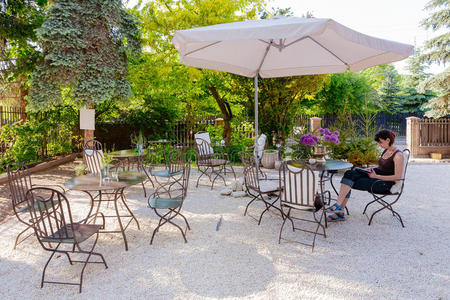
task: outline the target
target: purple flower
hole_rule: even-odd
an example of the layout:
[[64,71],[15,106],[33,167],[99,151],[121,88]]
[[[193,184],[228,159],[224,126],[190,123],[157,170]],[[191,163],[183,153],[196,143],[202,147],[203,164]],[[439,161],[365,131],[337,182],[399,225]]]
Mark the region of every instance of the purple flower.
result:
[[340,134],[339,131],[335,131],[333,134],[337,136],[338,138]]
[[317,142],[318,141],[317,137],[316,137],[311,134],[305,134],[300,137],[300,142],[305,145],[312,146],[314,146]]
[[324,129],[325,134],[330,134],[330,130],[327,128]]
[[326,129],[320,128],[319,127],[318,132],[321,136],[322,135],[326,133]]

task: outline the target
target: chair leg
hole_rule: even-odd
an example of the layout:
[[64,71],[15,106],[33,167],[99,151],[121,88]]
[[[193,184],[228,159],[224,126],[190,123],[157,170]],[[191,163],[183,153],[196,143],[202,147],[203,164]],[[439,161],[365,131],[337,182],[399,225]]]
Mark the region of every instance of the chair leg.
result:
[[26,232],[30,229],[33,229],[32,225],[27,225],[27,228],[26,228],[18,234],[15,240],[14,246],[13,249],[16,250],[17,245],[24,241],[29,237],[34,234],[34,230],[27,236],[22,240],[19,243],[19,240],[20,236]]
[[248,208],[252,202],[253,202],[258,198],[258,194],[257,196],[253,196],[255,197],[250,201],[249,202],[246,206],[246,208],[244,212],[244,217],[246,215]]
[[[288,218],[290,218],[287,216],[289,215],[285,216],[281,227],[280,229],[278,243],[279,245],[281,241],[282,231],[284,226]],[[292,223],[292,220],[291,221]]]
[[45,273],[48,266],[51,260],[55,254],[61,243],[58,243],[55,249],[50,250],[48,251],[52,251],[52,253],[46,263],[43,270],[41,280],[41,287],[42,289],[44,284],[45,278]]

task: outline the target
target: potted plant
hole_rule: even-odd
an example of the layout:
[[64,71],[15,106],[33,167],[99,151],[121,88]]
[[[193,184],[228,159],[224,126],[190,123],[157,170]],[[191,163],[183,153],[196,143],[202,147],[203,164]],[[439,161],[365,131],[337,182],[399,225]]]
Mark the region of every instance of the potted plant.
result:
[[274,149],[267,149],[269,150],[264,150],[263,155],[261,161],[262,166],[265,168],[269,169],[273,169],[275,166],[275,161],[278,160],[279,155],[279,151]]
[[327,145],[335,144],[336,145],[340,143],[339,139],[339,135],[340,135],[339,131],[332,132],[327,128],[319,128],[316,132],[305,134],[300,137],[300,143],[306,146],[312,147],[313,151],[312,150],[312,155],[315,159],[317,163],[325,163],[325,156],[329,153],[327,150]]

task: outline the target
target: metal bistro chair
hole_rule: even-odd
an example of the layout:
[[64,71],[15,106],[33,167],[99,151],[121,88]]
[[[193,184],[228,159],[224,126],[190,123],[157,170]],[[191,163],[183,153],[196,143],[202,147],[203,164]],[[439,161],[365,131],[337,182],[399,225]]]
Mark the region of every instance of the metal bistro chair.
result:
[[[168,189],[165,188],[156,190],[152,198],[148,200],[149,206],[160,218],[158,225],[154,230],[151,239],[150,244],[152,244],[155,235],[163,225],[167,223],[171,224],[180,230],[184,240],[187,244],[186,234],[190,227],[186,217],[181,212],[182,207],[187,194],[187,192],[190,174],[190,158],[183,167],[182,174],[179,184],[171,184]],[[172,221],[178,216],[182,217],[186,225],[186,229],[184,230],[177,224]]]
[[219,176],[223,181],[226,186],[226,180],[222,175],[222,171],[225,176],[227,171],[232,172],[236,181],[236,175],[234,170],[230,163],[228,153],[223,152],[215,153],[211,143],[210,137],[208,132],[199,132],[195,134],[195,143],[194,141],[196,156],[196,161],[200,175],[197,180],[196,188],[198,186],[200,178],[204,175],[208,176],[211,183],[211,189],[213,189],[215,181]]
[[102,144],[99,141],[95,140],[88,140],[85,144],[83,148],[83,158],[86,164],[88,172],[96,174],[98,174],[101,172],[102,162],[104,157],[103,148]]
[[264,213],[271,208],[275,209],[281,213],[281,211],[275,204],[279,199],[281,194],[282,188],[279,184],[279,179],[268,179],[266,174],[262,173],[258,166],[258,162],[252,154],[245,152],[239,152],[244,168],[244,183],[248,194],[254,198],[247,204],[244,214],[244,216],[246,215],[248,208],[255,200],[261,200],[266,207],[261,214],[258,221],[258,225],[260,225]]
[[[20,237],[32,227],[31,221],[26,217],[30,208],[26,200],[25,196],[27,191],[33,187],[35,187],[38,185],[33,184],[31,179],[30,172],[26,165],[19,162],[7,164],[8,183],[10,190],[13,210],[18,220],[27,227],[17,235],[14,245],[14,249],[16,249],[17,245],[25,240],[33,234],[32,232],[19,242]],[[64,188],[60,186],[56,185],[45,185],[60,189],[62,193],[66,192]]]
[[[325,227],[322,223],[326,216],[325,206],[323,205],[319,209],[314,205],[315,200],[318,195],[315,190],[316,186],[316,182],[315,173],[306,165],[295,167],[284,162],[281,167],[279,172],[280,174],[279,181],[284,187],[280,200],[280,205],[283,218],[283,222],[280,230],[278,243],[280,243],[282,239],[287,240],[289,239],[282,238],[282,232],[287,219],[291,222],[293,231],[298,230],[314,234],[312,244],[296,241],[295,242],[312,247],[312,252],[314,249],[315,242],[317,234],[326,237]],[[294,220],[296,220],[308,223],[313,223],[317,224],[315,230],[311,230],[295,227]],[[312,214],[312,218],[305,218],[295,217],[290,214],[294,210]],[[323,233],[319,233],[319,228],[322,228]],[[318,213],[320,217],[316,217]]]
[[[52,252],[43,269],[41,280],[41,289],[45,283],[74,285],[78,285],[80,294],[82,289],[84,271],[88,263],[100,263],[108,267],[102,254],[93,252],[97,242],[100,228],[104,227],[105,220],[103,216],[103,225],[86,224],[82,224],[83,221],[75,222],[73,220],[69,203],[66,197],[58,191],[50,188],[32,188],[26,193],[26,198],[30,207],[30,214],[33,221],[32,225],[34,229],[36,237],[44,250]],[[49,281],[45,280],[45,276],[46,270],[50,262],[56,253],[61,253],[66,255],[70,264],[79,263],[83,264],[79,282],[71,282]],[[89,250],[82,250],[80,244],[95,234],[95,239],[93,244]],[[68,253],[88,255],[85,260],[73,260]],[[101,261],[90,261],[92,255],[100,257]],[[45,243],[55,243],[56,247],[46,247]]]
[[[393,216],[397,217],[401,224],[403,228],[405,227],[401,217],[399,213],[393,209],[393,205],[398,201],[401,196],[403,192],[407,169],[409,161],[410,155],[410,150],[406,148],[403,152],[404,159],[403,174],[402,178],[393,185],[390,190],[390,194],[378,194],[373,192],[373,188],[382,180],[378,180],[373,183],[370,192],[374,199],[367,204],[364,209],[363,214],[365,214],[368,207],[372,204],[377,203],[381,205],[382,207],[374,212],[372,214],[369,220],[368,226],[369,224],[370,226],[374,216],[382,210],[387,209],[392,212]],[[393,198],[393,201],[389,202],[384,199],[388,197]]]
[[[153,153],[149,153],[149,156],[147,158],[147,162],[144,166],[144,171],[148,179],[152,184],[155,189],[155,193],[158,190],[164,190],[170,195],[171,191],[170,187],[175,184],[180,184],[182,177],[182,172],[184,168],[186,159],[186,154],[184,148],[175,148],[166,153],[166,151]],[[164,163],[165,161],[164,169],[158,170],[155,168],[160,164],[161,156],[164,157]],[[149,196],[149,199],[153,197],[154,193]]]

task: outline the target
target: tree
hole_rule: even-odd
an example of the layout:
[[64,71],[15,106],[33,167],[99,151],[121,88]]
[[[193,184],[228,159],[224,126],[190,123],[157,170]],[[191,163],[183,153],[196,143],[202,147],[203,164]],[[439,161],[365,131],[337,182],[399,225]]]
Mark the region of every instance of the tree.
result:
[[[273,138],[284,140],[292,129],[294,118],[302,106],[313,99],[317,92],[320,91],[329,79],[329,75],[308,75],[306,76],[300,76],[276,78],[263,78],[259,80],[258,86],[259,116],[259,123],[262,133],[266,133],[270,144]],[[249,115],[253,116],[254,91],[253,82],[253,78],[248,78],[236,75],[231,75],[233,79],[232,87],[235,94],[239,97],[246,100],[246,107]]]
[[411,73],[405,78],[404,83],[406,87],[413,88],[417,89],[421,82],[423,81],[431,75],[430,73],[425,73],[428,66],[425,62],[420,59],[422,50],[419,48],[417,46],[414,55],[408,58],[407,63],[406,69]]
[[[450,57],[449,50],[450,46],[450,33],[448,30],[450,26],[450,15],[449,0],[432,0],[424,7],[429,10],[438,10],[432,13],[429,17],[422,21],[422,26],[426,29],[432,28],[435,31],[441,29],[447,29],[447,32],[440,35],[427,41],[424,46],[425,50],[430,50],[419,56],[421,60],[429,63],[433,62],[447,64]],[[424,82],[419,87],[420,90],[433,88],[438,91],[437,97],[429,100],[428,103],[423,106],[426,117],[438,118],[450,114],[449,89],[450,91],[450,72],[448,67],[443,73],[435,75]]]
[[[7,85],[14,80],[18,83],[19,91],[19,103],[24,110],[26,104],[25,97],[28,92],[27,88],[29,76],[34,69],[37,62],[40,57],[40,53],[36,44],[36,35],[35,30],[41,26],[44,20],[44,8],[47,4],[47,0],[2,0],[0,3],[0,60],[2,61],[1,76],[1,81]],[[21,117],[25,121],[25,114]]]
[[118,100],[126,100],[130,94],[130,89],[127,80],[127,56],[139,53],[140,49],[139,31],[135,19],[125,11],[120,0],[58,0],[48,11],[47,16],[42,26],[37,30],[38,42],[42,50],[42,58],[32,77],[31,87],[29,98],[31,108],[35,110],[47,110],[54,106],[60,105],[67,101],[77,106],[91,106],[111,99]]
[[435,31],[442,29],[446,29],[448,31],[425,42],[424,49],[429,51],[424,53],[420,56],[422,61],[430,63],[434,62],[439,64],[441,63],[446,64],[450,58],[449,44],[450,46],[450,33],[448,30],[450,27],[450,13],[449,0],[430,0],[425,7],[425,9],[431,11],[436,10],[427,18],[423,20],[421,24],[423,28]]
[[[258,0],[156,0],[147,2],[140,12],[136,9],[132,11],[141,21],[141,26],[144,37],[144,45],[148,52],[144,55],[145,59],[132,67],[131,76],[136,100],[147,98],[156,101],[160,99],[171,99],[171,105],[176,106],[179,113],[187,115],[190,120],[199,115],[202,111],[206,111],[215,113],[219,112],[223,115],[225,129],[223,137],[228,144],[231,137],[231,126],[230,121],[233,116],[232,100],[227,94],[227,73],[196,69],[182,65],[178,53],[171,42],[175,31],[195,27],[212,25],[222,23],[246,20],[255,18],[262,1]],[[148,81],[134,79],[149,77],[153,80]],[[214,101],[217,105],[211,106]],[[154,68],[155,64],[159,68]]]
[[332,74],[329,81],[316,96],[315,106],[318,112],[323,113],[334,113],[337,111],[341,111],[345,108],[353,113],[361,111],[362,107],[366,105],[366,100],[369,100],[368,106],[371,111],[379,109],[378,102],[373,101],[372,97],[367,97],[367,95],[372,93],[373,89],[370,84],[369,80],[362,73],[355,73],[348,72],[340,74]]
[[395,69],[396,68],[390,68],[385,70],[384,76],[385,78],[380,89],[380,97],[382,101],[383,107],[384,105],[384,110],[391,113],[400,112],[400,106],[402,101],[402,97],[400,94],[401,89],[400,84],[400,77]]

